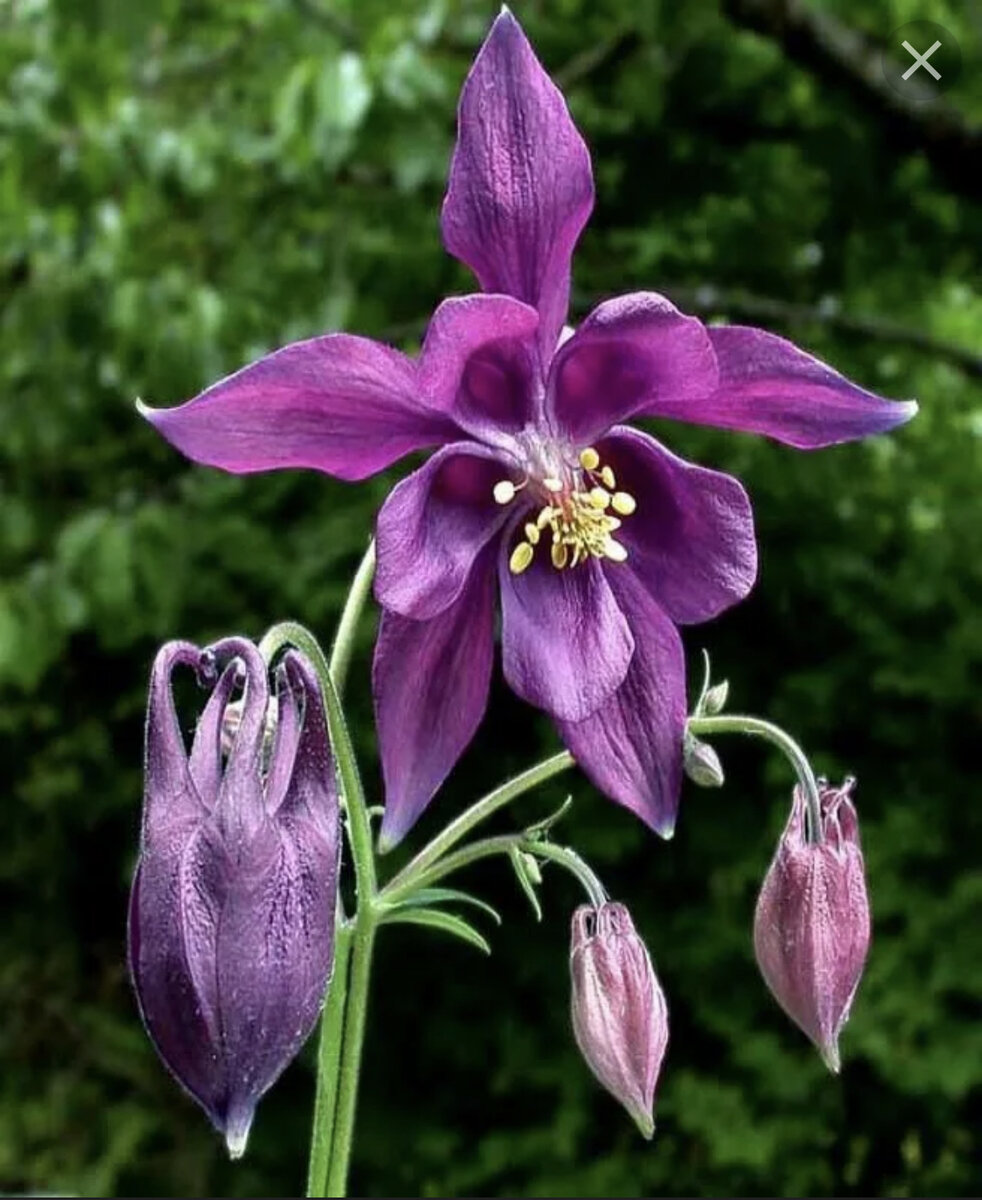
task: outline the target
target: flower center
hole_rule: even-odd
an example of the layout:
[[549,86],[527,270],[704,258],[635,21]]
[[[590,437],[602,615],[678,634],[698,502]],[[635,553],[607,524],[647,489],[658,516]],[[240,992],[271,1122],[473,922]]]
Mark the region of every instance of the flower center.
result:
[[509,560],[510,571],[517,576],[526,570],[533,560],[535,552],[547,531],[551,531],[550,557],[553,567],[559,570],[576,567],[594,557],[623,563],[627,556],[627,548],[612,536],[622,524],[621,517],[628,517],[636,510],[636,500],[628,492],[616,491],[616,480],[610,465],[602,465],[596,448],[586,447],[578,455],[578,467],[565,470],[565,478],[555,475],[546,475],[541,478],[528,478],[517,484],[507,478],[498,482],[492,491],[497,504],[507,505],[527,486],[545,502],[534,520],[524,525],[524,538],[515,545]]

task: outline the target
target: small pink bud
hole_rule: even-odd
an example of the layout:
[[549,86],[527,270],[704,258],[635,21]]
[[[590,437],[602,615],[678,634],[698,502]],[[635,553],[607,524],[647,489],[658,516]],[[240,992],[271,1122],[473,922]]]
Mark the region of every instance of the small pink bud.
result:
[[839,789],[820,783],[822,842],[808,843],[805,834],[806,803],[800,787],[795,789],[790,817],[762,886],[755,913],[754,939],[757,962],[768,986],[786,1013],[814,1041],[830,1071],[839,1072],[838,1037],[845,1023],[862,974],[870,940],[870,914],[856,812],[850,796],[856,781],[848,777]]
[[598,908],[584,904],[573,914],[570,962],[572,986],[571,1009],[574,1034],[582,1055],[600,1083],[628,1110],[644,1136],[650,1139],[654,1131],[653,1108],[655,1087],[668,1040],[667,1008],[664,995],[655,975],[648,951],[636,932],[628,910],[619,903],[607,903]]

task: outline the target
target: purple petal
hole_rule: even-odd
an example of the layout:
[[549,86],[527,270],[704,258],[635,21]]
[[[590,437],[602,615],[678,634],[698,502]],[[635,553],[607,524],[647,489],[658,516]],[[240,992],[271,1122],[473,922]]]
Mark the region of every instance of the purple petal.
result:
[[708,620],[745,597],[756,581],[757,553],[751,504],[743,487],[734,477],[689,463],[672,454],[646,433],[619,426],[599,446],[601,458],[613,468],[619,489],[631,494],[638,504],[634,513],[624,521],[616,536],[628,549],[630,567],[644,582],[654,598],[675,623],[686,624]]
[[646,586],[627,566],[614,566],[607,571],[610,585],[620,607],[627,615],[636,648],[625,677],[618,690],[584,721],[559,723],[559,733],[584,772],[601,791],[633,812],[662,837],[670,837],[674,830],[682,776],[682,752],[686,718],[685,665],[681,640],[675,626],[651,597]]
[[435,312],[428,328],[419,359],[419,387],[428,404],[454,418],[460,426],[486,442],[502,441],[502,435],[522,429],[534,417],[537,385],[531,343],[539,322],[535,309],[508,296],[480,294],[444,300]]
[[377,524],[377,571],[374,592],[385,609],[416,620],[426,620],[448,609],[460,595],[479,551],[500,531],[510,516],[506,508],[494,502],[493,486],[516,471],[492,451],[474,443],[457,443],[441,450],[394,489],[380,511]]
[[564,98],[542,68],[517,20],[506,9],[495,21],[462,89],[458,117],[458,139],[451,164],[448,190],[441,215],[445,247],[474,271],[485,291],[506,293],[537,308],[540,315],[539,343],[544,363],[550,359],[567,312],[570,281],[570,262],[574,246],[593,206],[593,187],[589,153],[573,123]]
[[551,406],[556,424],[575,445],[587,445],[616,423],[643,411],[651,411],[661,398],[668,397],[674,403],[709,394],[717,387],[716,359],[708,333],[700,321],[680,313],[667,299],[655,293],[642,292],[625,295],[599,305],[557,352],[550,377]]
[[548,547],[542,545],[528,569],[516,577],[509,569],[509,544],[504,543],[499,564],[503,615],[502,636],[504,673],[511,687],[523,698],[561,720],[580,721],[594,711],[620,686],[628,669],[634,646],[627,620],[620,609],[598,562],[593,559],[572,569],[556,570],[548,560]]
[[317,677],[307,660],[293,650],[284,657],[283,667],[295,697],[302,700],[302,721],[297,739],[293,768],[285,797],[277,812],[279,823],[292,826],[301,819],[309,822],[320,831],[322,837],[340,849],[340,824],[336,777],[332,751],[326,732],[325,712]]
[[227,760],[218,796],[216,813],[222,834],[233,846],[252,835],[266,815],[261,767],[269,696],[266,665],[255,645],[244,637],[228,637],[207,648],[221,667],[233,660],[241,662],[245,675],[245,688],[242,699],[242,714]]
[[187,828],[151,843],[145,842],[131,893],[128,928],[128,954],[130,971],[145,1026],[162,1060],[181,1085],[202,1105],[218,1128],[224,1127],[225,1077],[214,975],[204,972],[205,991],[199,991],[190,964],[189,949],[214,940],[218,917],[209,899],[188,886],[188,863],[193,860],[202,840],[202,832]]
[[279,821],[265,823],[250,841],[222,892],[215,897],[221,912],[215,968],[221,1001],[223,1042],[228,1069],[228,1097],[225,1125],[228,1138],[247,1128],[255,1105],[300,1049],[317,1020],[333,963],[335,901],[337,892],[338,838],[324,839],[307,820],[293,825]]
[[719,364],[720,382],[718,389],[694,400],[666,396],[645,406],[649,415],[672,417],[691,422],[762,434],[801,449],[813,449],[885,432],[911,419],[917,411],[916,401],[897,402],[886,400],[855,385],[823,363],[781,337],[753,328],[734,326],[709,329]]
[[189,767],[187,750],[179,726],[173,698],[171,679],[174,668],[179,664],[198,669],[201,657],[201,651],[189,642],[170,641],[161,648],[154,661],[148,699],[145,745],[145,800],[143,834],[145,839],[152,839],[172,825],[200,819],[205,811],[194,785]]
[[418,818],[473,737],[486,709],[493,659],[494,587],[493,552],[489,550],[478,560],[456,602],[433,619],[416,622],[388,611],[383,612],[373,668],[373,688],[386,799],[379,846],[389,848],[399,842]]
[[304,690],[293,682],[284,662],[276,670],[275,728],[272,747],[269,757],[265,788],[265,807],[267,815],[272,816],[277,812],[282,804],[293,777],[301,731],[301,718],[305,702]]
[[140,411],[173,446],[193,460],[238,474],[282,468],[313,468],[346,480],[358,480],[381,470],[407,453],[438,444],[453,437],[455,428],[446,417],[427,408],[419,398],[414,363],[403,354],[368,339],[344,334],[333,334],[288,345],[218,382],[184,405],[170,409],[152,409],[140,404]]
[[236,686],[239,669],[237,664],[232,663],[223,672],[208,701],[196,728],[189,760],[189,770],[199,797],[208,808],[213,808],[217,800],[222,774],[222,724],[230,697]]

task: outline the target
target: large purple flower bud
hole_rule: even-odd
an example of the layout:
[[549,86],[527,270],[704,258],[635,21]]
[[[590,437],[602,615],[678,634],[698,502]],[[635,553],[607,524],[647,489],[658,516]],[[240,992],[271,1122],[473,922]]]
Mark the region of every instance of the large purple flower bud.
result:
[[[255,645],[241,638],[228,638],[203,651],[186,642],[170,642],[161,649],[153,667],[147,715],[145,793],[140,854],[132,889],[129,914],[129,965],[145,1026],[164,1063],[207,1113],[236,1158],[244,1149],[256,1103],[302,1046],[317,1019],[332,969],[340,839],[338,798],[320,694],[309,664],[290,651],[276,672],[275,737],[266,737],[269,692],[266,667]],[[178,664],[189,666],[212,688],[188,756],[175,713],[171,676]],[[244,687],[241,713],[226,755],[222,749],[223,716],[237,688]]]
[[817,1046],[828,1068],[837,1073],[840,1067],[838,1036],[846,1021],[862,973],[870,941],[870,915],[857,817],[850,795],[856,782],[849,777],[839,789],[820,784],[822,841],[809,843],[805,835],[806,802],[800,788],[795,789],[791,814],[762,887],[756,908],[754,934],[756,957],[766,983],[786,1013]]
[[628,910],[620,903],[607,903],[598,908],[584,904],[573,914],[570,962],[572,985],[571,1012],[575,1038],[582,1054],[598,1081],[627,1109],[646,1139],[654,1132],[653,1108],[655,1087],[668,1041],[667,1006],[647,949],[636,932]]

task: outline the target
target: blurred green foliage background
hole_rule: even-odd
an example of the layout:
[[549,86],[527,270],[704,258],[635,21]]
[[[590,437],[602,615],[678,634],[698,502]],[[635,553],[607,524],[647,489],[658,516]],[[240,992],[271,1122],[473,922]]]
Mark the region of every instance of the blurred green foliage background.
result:
[[[567,96],[593,151],[599,202],[575,263],[576,312],[608,293],[657,287],[707,317],[764,324],[790,335],[873,389],[923,405],[917,421],[890,437],[810,455],[740,436],[665,424],[657,430],[680,453],[739,474],[755,498],[762,552],[761,580],[749,603],[685,637],[693,669],[706,645],[738,708],[768,715],[796,732],[827,774],[856,773],[875,920],[874,946],[834,1080],[766,993],[753,964],[750,929],[755,894],[790,800],[787,765],[753,745],[719,743],[730,778],[722,792],[687,791],[676,840],[663,845],[575,776],[519,804],[502,827],[542,815],[571,787],[576,801],[564,831],[634,912],[668,991],[673,1025],[653,1144],[644,1144],[579,1062],[568,1027],[566,954],[573,886],[547,872],[544,922],[537,927],[506,868],[494,864],[468,881],[506,913],[490,961],[429,931],[400,928],[381,937],[352,1190],[371,1195],[974,1195],[982,1183],[982,809],[979,783],[982,554],[981,182],[967,166],[982,108],[979,7],[954,0],[606,0],[516,0],[516,11]],[[135,417],[133,398],[170,405],[272,346],[331,328],[355,329],[412,349],[439,297],[472,285],[440,247],[437,221],[461,80],[496,6],[475,0],[0,0],[0,902],[0,1190],[171,1196],[299,1194],[313,1087],[309,1049],[262,1104],[249,1155],[233,1167],[199,1113],[163,1072],[141,1029],[124,970],[125,903],[140,817],[142,708],[149,665],[161,640],[261,632],[277,618],[299,618],[328,638],[378,506],[396,476],[348,487],[308,472],[237,479],[187,465]],[[801,14],[880,42],[909,19],[936,19],[959,38],[966,69],[947,97],[966,150],[953,153],[933,109],[905,114],[797,27]],[[555,733],[497,683],[487,724],[411,844],[484,789],[556,746]],[[373,630],[365,626],[350,693],[357,742],[369,762],[373,748],[367,677]]]

